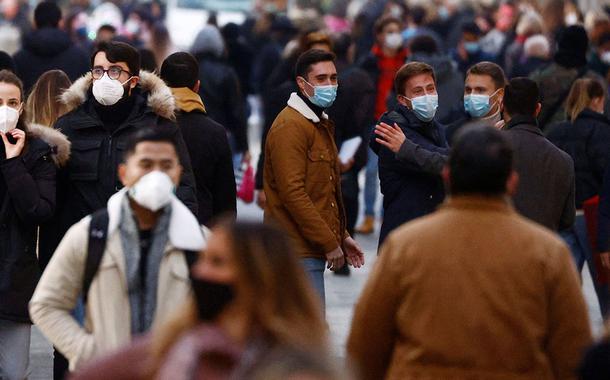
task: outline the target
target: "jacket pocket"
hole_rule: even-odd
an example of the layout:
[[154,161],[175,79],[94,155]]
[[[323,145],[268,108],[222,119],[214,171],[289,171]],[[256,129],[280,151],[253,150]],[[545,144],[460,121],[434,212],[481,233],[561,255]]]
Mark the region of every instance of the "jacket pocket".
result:
[[329,149],[313,149],[308,151],[308,161],[306,181],[321,183],[327,183],[332,181],[331,168],[331,155]]
[[72,154],[69,161],[69,174],[71,179],[83,181],[94,181],[98,179],[99,158],[102,141],[90,140],[74,140],[71,146]]

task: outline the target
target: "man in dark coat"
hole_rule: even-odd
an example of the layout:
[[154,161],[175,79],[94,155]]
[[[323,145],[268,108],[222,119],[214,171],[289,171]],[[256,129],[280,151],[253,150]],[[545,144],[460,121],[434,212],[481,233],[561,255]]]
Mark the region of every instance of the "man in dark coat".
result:
[[174,101],[171,91],[156,75],[140,70],[138,51],[127,44],[118,42],[100,43],[92,56],[92,72],[77,81],[63,93],[61,100],[70,110],[56,122],[54,128],[62,131],[72,143],[72,153],[66,168],[58,173],[58,210],[53,221],[41,229],[40,246],[40,258],[43,265],[48,261],[52,253],[68,228],[87,215],[105,206],[109,198],[122,187],[117,175],[117,166],[123,159],[123,154],[128,136],[138,129],[158,125],[171,129],[176,135],[179,145],[180,160],[184,168],[185,175],[177,189],[177,195],[196,216],[198,210],[195,192],[195,183],[186,147],[179,129],[171,120],[174,116]]
[[249,151],[247,131],[247,121],[245,107],[245,103],[236,72],[226,63],[222,59],[225,47],[221,34],[215,26],[207,25],[201,30],[192,46],[191,51],[198,61],[200,66],[199,77],[201,84],[199,93],[205,105],[210,118],[224,126],[230,133],[229,139],[234,157],[234,166],[239,166],[241,159]]
[[[372,137],[370,146],[379,157],[379,176],[381,184],[381,191],[384,196],[384,217],[379,240],[381,246],[388,233],[404,223],[416,218],[433,212],[444,199],[444,188],[440,174],[429,174],[418,164],[406,164],[397,160],[393,152],[378,142]],[[390,125],[397,125],[408,139],[428,150],[446,152],[447,145],[444,128],[434,120],[438,102],[434,72],[431,66],[418,62],[412,62],[405,65],[398,71],[394,82],[398,103],[394,110],[386,113],[381,117],[380,121]]]
[[25,91],[29,91],[39,77],[48,70],[59,69],[65,72],[73,82],[89,70],[88,57],[86,53],[73,44],[68,34],[59,29],[59,23],[62,17],[60,8],[53,2],[45,1],[38,4],[34,12],[35,31],[24,36],[22,49],[13,56],[17,70],[17,75],[23,80]]
[[517,192],[513,197],[516,209],[523,215],[541,224],[554,231],[565,230],[573,225],[575,216],[575,182],[574,163],[568,154],[562,151],[545,138],[538,126],[536,118],[540,113],[542,106],[539,99],[539,90],[535,82],[527,78],[513,78],[506,87],[503,102],[503,113],[506,124],[505,129],[512,144],[515,152],[515,168],[521,180]]
[[236,213],[236,188],[230,148],[224,127],[208,117],[204,104],[198,94],[200,84],[199,78],[199,67],[197,61],[191,54],[184,52],[171,54],[161,65],[160,77],[170,86],[176,100],[176,105],[179,110],[177,114],[177,123],[180,128],[189,152],[197,186],[197,199],[199,207],[198,219],[201,224],[207,225],[216,217],[226,214],[230,214],[234,217]]

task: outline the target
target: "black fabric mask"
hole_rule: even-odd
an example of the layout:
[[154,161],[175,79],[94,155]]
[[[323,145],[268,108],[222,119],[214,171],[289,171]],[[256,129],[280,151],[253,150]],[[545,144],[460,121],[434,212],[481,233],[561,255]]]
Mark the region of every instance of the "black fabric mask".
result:
[[226,306],[232,302],[235,296],[233,287],[232,285],[192,278],[192,285],[196,300],[200,320],[205,321],[212,321],[217,318],[220,313],[224,310]]

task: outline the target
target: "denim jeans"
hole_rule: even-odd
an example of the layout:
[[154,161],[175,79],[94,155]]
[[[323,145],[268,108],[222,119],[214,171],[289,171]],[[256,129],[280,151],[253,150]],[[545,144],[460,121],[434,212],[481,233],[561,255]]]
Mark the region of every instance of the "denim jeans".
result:
[[310,258],[302,258],[301,261],[303,268],[307,274],[315,291],[321,299],[323,311],[325,310],[325,295],[324,276],[324,272],[326,265],[326,259]]
[[365,211],[364,209],[365,216],[375,216],[375,205],[379,189],[378,166],[378,156],[368,147],[368,160],[365,169],[364,199]]
[[600,284],[596,282],[596,269],[593,259],[592,250],[588,238],[586,222],[584,215],[577,215],[574,224],[572,228],[561,232],[560,235],[569,246],[579,274],[580,275],[586,261],[595,287],[595,289],[603,318],[608,317],[608,303],[610,300],[610,292],[607,284]]
[[5,380],[22,380],[26,378],[28,374],[27,372],[29,363],[30,340],[31,326],[29,323],[21,323],[0,319],[0,379]]

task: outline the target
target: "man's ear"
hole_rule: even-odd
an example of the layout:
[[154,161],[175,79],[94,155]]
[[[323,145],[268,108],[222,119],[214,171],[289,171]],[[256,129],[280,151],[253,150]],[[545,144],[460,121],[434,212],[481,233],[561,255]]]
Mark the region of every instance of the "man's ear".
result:
[[445,185],[445,187],[447,191],[447,193],[450,193],[450,169],[447,163],[446,165],[444,165],[442,170],[441,172],[441,176]]
[[542,105],[539,101],[536,105],[535,115],[536,119],[539,115],[541,111]]
[[513,170],[512,170],[506,182],[506,191],[507,195],[511,196],[511,197],[515,195],[518,189],[519,181],[519,176],[517,172]]
[[138,76],[134,76],[130,79],[130,83],[129,86],[131,89],[135,88],[138,83],[140,79],[140,77]]
[[411,101],[407,99],[404,95],[397,95],[396,98],[398,103],[410,109],[412,109],[412,105]]
[[118,167],[118,175],[119,179],[123,185],[124,186],[126,187],[128,185],[125,183],[126,177],[126,165],[125,163],[121,163]]
[[192,90],[193,90],[193,92],[197,93],[199,92],[201,83],[200,80],[197,80],[195,85],[194,86]]

